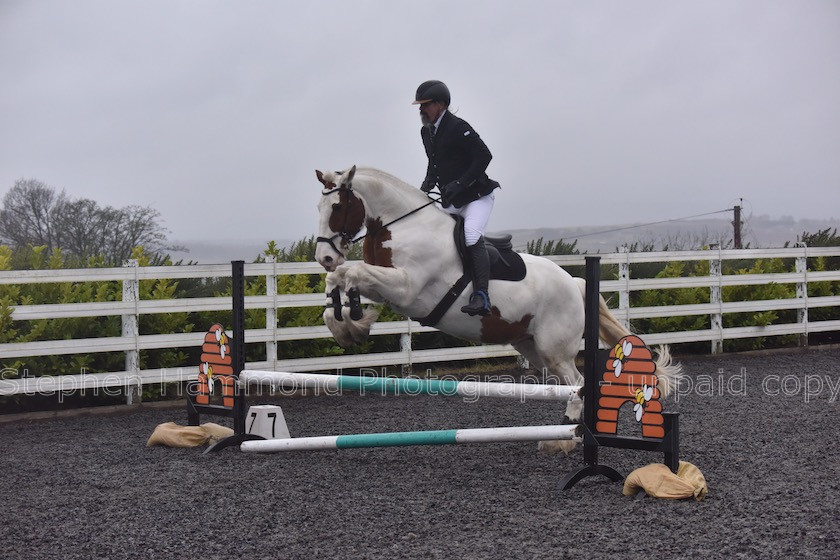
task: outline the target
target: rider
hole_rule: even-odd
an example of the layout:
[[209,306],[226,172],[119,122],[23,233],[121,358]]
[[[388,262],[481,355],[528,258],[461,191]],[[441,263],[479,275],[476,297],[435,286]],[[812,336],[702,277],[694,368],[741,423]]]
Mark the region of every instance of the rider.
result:
[[413,104],[418,104],[422,123],[421,136],[428,159],[427,174],[420,188],[427,193],[437,186],[441,193],[441,205],[446,212],[463,216],[465,238],[472,268],[473,290],[469,304],[462,307],[461,311],[470,315],[486,315],[490,313],[489,285],[489,260],[483,237],[486,225],[494,205],[493,190],[499,187],[499,183],[490,179],[485,171],[492,157],[489,149],[469,124],[449,111],[450,93],[446,85],[439,80],[428,80],[418,87]]

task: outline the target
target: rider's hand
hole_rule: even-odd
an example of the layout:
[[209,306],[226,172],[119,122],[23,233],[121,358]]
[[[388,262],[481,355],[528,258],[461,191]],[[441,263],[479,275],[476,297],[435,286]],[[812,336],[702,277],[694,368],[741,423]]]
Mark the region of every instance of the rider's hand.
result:
[[434,187],[434,181],[426,179],[427,180],[424,180],[420,188],[423,192],[427,193],[431,191]]
[[442,190],[441,202],[444,207],[451,205],[452,201],[462,194],[467,189],[461,182],[456,180],[447,184]]

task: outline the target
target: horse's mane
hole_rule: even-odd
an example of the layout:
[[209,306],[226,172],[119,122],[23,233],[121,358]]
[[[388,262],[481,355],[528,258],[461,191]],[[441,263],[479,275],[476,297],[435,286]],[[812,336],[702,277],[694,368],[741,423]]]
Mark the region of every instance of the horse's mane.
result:
[[397,193],[405,204],[413,208],[429,202],[428,197],[422,191],[399,178],[389,173],[379,169],[371,167],[358,167],[354,179],[354,183],[361,181],[365,181],[366,185],[370,191],[371,196],[383,195],[385,190],[389,190],[392,195]]

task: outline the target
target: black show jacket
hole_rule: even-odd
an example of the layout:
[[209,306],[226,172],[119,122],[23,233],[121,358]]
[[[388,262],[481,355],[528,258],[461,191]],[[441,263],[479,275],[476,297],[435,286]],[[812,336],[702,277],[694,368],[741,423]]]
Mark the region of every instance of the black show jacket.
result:
[[464,120],[454,115],[447,110],[442,118],[436,133],[431,135],[432,126],[421,127],[421,136],[428,159],[428,164],[425,184],[438,184],[441,191],[453,181],[460,181],[467,189],[452,201],[455,206],[459,207],[488,194],[499,187],[498,183],[490,179],[486,173],[486,169],[492,158],[490,151],[472,127]]

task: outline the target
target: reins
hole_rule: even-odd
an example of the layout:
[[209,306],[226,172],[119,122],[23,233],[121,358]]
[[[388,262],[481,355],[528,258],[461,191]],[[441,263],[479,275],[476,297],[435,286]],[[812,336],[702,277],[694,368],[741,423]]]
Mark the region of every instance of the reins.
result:
[[[334,251],[343,256],[345,255],[336,246],[334,242],[336,238],[342,238],[349,246],[367,237],[370,233],[369,230],[355,238],[348,232],[342,230],[329,238],[320,236],[316,238],[316,243],[321,242],[328,243]],[[389,226],[416,213],[440,200],[434,198],[426,193],[430,201],[392,220],[380,227],[384,228]],[[353,193],[352,184],[347,186],[343,186],[333,189],[322,191],[322,196],[326,196],[335,192],[345,191],[349,193]],[[348,205],[352,203],[352,199],[348,199]]]
[[[383,228],[387,227],[401,220],[410,216],[415,213],[432,204],[439,201],[439,199],[434,199],[430,197],[430,201],[427,203],[381,226]],[[367,231],[365,234],[356,238],[351,242],[355,242],[367,236]]]

